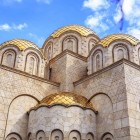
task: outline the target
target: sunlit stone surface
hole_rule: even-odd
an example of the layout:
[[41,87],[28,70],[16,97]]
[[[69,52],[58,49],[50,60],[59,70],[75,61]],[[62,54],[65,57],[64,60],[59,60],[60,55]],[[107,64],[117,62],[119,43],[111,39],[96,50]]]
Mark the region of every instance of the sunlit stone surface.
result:
[[0,140],[140,140],[140,57],[140,41],[134,37],[124,34],[118,34],[110,35],[102,39],[92,30],[79,25],[70,25],[57,30],[48,37],[44,43],[41,49],[31,42],[23,39],[16,39],[5,42],[0,45]]

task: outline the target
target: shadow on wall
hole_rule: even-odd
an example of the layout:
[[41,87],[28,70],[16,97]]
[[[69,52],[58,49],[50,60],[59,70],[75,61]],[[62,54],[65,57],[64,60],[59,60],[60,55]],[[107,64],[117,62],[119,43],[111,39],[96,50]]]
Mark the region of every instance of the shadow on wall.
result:
[[[112,136],[113,138],[114,130],[114,120],[113,109],[113,105],[111,100],[108,95],[107,95],[103,93],[98,93],[100,94],[97,94],[90,98],[91,103],[92,102],[94,109],[96,109],[98,112],[96,122],[97,120],[97,139],[106,140],[113,140],[111,139],[103,139],[103,135],[107,133],[110,133]],[[107,135],[106,137],[108,138]]]
[[27,139],[28,122],[28,116],[27,112],[38,103],[38,100],[30,96],[26,95],[22,96],[20,96],[14,99],[11,103],[9,109],[8,115],[6,128],[5,133],[6,140],[22,140],[18,138],[16,138],[20,136],[23,139]]

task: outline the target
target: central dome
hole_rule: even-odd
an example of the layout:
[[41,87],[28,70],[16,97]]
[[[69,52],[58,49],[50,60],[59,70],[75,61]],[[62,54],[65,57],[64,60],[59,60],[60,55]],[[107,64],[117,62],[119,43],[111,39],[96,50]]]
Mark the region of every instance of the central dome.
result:
[[46,97],[40,102],[39,106],[42,105],[50,105],[48,106],[59,104],[66,106],[76,105],[80,106],[84,108],[89,108],[93,109],[92,103],[88,101],[88,99],[83,96],[75,94],[75,93],[64,92],[62,93],[58,93],[52,94]]
[[62,34],[69,31],[73,31],[77,32],[82,36],[87,36],[91,34],[97,34],[95,32],[88,28],[80,25],[68,25],[70,26],[66,26],[61,28],[57,30],[51,35],[53,38],[57,38],[58,37]]

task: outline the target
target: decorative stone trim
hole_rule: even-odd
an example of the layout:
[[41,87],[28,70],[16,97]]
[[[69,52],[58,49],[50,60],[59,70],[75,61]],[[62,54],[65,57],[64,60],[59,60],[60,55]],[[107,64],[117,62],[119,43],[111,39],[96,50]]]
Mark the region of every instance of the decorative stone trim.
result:
[[79,107],[84,110],[91,110],[96,114],[98,114],[98,111],[92,108],[84,107],[83,107],[79,105],[75,105],[77,104],[73,105],[75,104],[71,105],[57,104],[50,105],[44,104],[42,104],[36,107],[31,108],[28,112],[29,114],[32,110],[36,110],[35,111],[41,107],[44,107],[51,108],[55,106],[62,106],[67,108],[72,107]]
[[64,51],[55,57],[51,60],[50,61],[49,63],[52,63],[56,61],[65,55],[68,54],[74,57],[82,60],[86,62],[87,62],[87,57],[82,56],[69,50],[64,50]]
[[31,75],[23,71],[18,70],[13,68],[8,67],[4,65],[1,65],[0,63],[0,68],[14,73],[24,76],[37,80],[43,82],[53,85],[59,87],[60,85],[60,83],[58,83],[51,81],[46,80],[48,79],[43,78],[33,75]]
[[140,66],[130,61],[125,59],[122,59],[112,64],[111,65],[104,68],[90,75],[85,78],[85,77],[75,82],[74,81],[74,86],[76,86],[90,79],[103,73],[110,70],[111,69],[112,69],[122,64],[126,64],[136,69],[140,70]]

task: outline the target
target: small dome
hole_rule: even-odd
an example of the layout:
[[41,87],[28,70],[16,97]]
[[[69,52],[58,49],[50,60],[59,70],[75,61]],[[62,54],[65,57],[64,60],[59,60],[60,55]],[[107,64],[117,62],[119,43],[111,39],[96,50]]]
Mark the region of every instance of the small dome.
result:
[[3,47],[9,45],[14,45],[18,47],[21,51],[27,49],[25,48],[30,48],[30,47],[38,49],[40,48],[36,47],[38,46],[33,43],[29,41],[21,39],[12,39],[14,40],[10,40],[6,42],[4,42],[4,43],[0,45],[0,47]]
[[52,106],[50,105],[61,104],[66,106],[77,105],[78,105],[85,108],[89,108],[93,109],[92,103],[87,101],[89,100],[83,96],[72,93],[64,92],[62,93],[58,93],[52,94],[46,97],[40,102],[39,106],[41,105],[45,105],[43,104],[47,105]]
[[98,44],[102,45],[104,47],[108,47],[110,43],[116,40],[125,40],[129,41],[132,45],[136,46],[140,41],[140,40],[139,40],[136,38],[130,35],[124,34],[112,34],[114,35],[110,35],[102,39]]
[[83,36],[87,36],[91,34],[95,34],[97,36],[95,32],[90,29],[80,25],[68,25],[70,26],[65,26],[61,28],[56,31],[51,35],[53,38],[57,38],[58,37],[62,34],[68,31],[74,31],[79,33],[79,34]]

